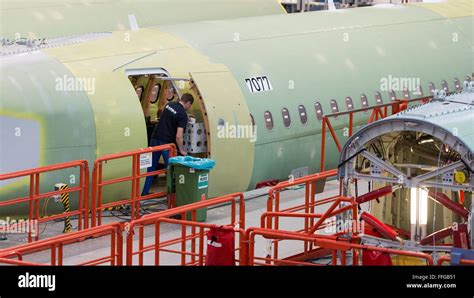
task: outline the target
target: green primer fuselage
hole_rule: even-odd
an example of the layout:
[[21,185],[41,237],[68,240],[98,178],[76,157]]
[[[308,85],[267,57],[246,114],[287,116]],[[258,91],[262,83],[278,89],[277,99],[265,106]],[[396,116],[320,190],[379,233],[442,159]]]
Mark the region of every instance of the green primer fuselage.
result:
[[[163,68],[173,77],[192,77],[203,97],[209,127],[210,157],[217,160],[216,168],[211,172],[209,195],[214,196],[253,188],[257,182],[269,179],[287,179],[292,169],[308,166],[311,173],[319,170],[321,122],[316,119],[314,103],[319,101],[325,114],[331,113],[330,99],[337,99],[340,112],[346,110],[345,97],[352,96],[355,108],[361,108],[360,95],[366,94],[371,105],[375,105],[374,93],[380,91],[385,102],[389,101],[387,91],[380,90],[383,78],[417,78],[426,95],[430,81],[440,88],[442,80],[446,80],[452,90],[454,77],[463,80],[473,69],[472,1],[453,1],[445,3],[425,5],[376,7],[334,11],[193,23],[138,30],[133,32],[119,31],[93,41],[44,50],[21,57],[17,55],[2,57],[2,113],[19,119],[28,118],[27,113],[34,114],[42,131],[40,143],[41,153],[40,165],[85,158],[92,162],[96,156],[146,147],[146,130],[141,107],[126,74],[129,69]],[[251,125],[249,114],[253,115],[257,129],[256,143],[243,139],[224,139],[217,137],[219,119],[237,125]],[[94,79],[95,93],[72,92],[57,92],[50,81],[66,73],[72,77]],[[244,79],[267,75],[273,87],[271,91],[251,93]],[[2,186],[1,200],[26,191],[27,181]],[[327,144],[326,168],[334,168],[340,155],[328,135]],[[106,178],[127,175],[128,161],[111,163]],[[121,200],[129,194],[129,187],[109,188],[104,201]],[[348,139],[342,133],[348,122],[346,116],[331,120],[342,143]],[[271,132],[265,128],[264,111],[272,112],[274,126]],[[288,128],[284,126],[281,111],[285,106],[289,111],[292,123]],[[298,108],[299,104],[305,106],[308,119],[306,124],[301,123]],[[74,117],[56,123],[72,105],[80,105],[71,110]],[[356,116],[355,123],[359,126],[367,122],[368,114]],[[19,98],[18,86],[28,85],[30,90]],[[19,71],[17,64],[27,63],[27,75]],[[45,187],[50,187],[55,178],[45,181]],[[49,77],[50,68],[55,65],[58,69]],[[124,40],[124,34],[130,34],[130,41]],[[71,142],[56,143],[73,137]],[[36,63],[28,55],[36,55]],[[65,173],[66,180],[72,173]]]

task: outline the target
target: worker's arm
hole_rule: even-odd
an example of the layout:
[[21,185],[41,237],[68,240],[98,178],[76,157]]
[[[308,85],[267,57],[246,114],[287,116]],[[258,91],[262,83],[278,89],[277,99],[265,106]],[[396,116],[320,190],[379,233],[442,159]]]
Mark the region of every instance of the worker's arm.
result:
[[179,152],[182,154],[180,155],[186,156],[187,154],[187,153],[184,149],[183,145],[184,137],[184,130],[182,127],[178,127],[177,130],[176,138],[176,142],[178,146]]

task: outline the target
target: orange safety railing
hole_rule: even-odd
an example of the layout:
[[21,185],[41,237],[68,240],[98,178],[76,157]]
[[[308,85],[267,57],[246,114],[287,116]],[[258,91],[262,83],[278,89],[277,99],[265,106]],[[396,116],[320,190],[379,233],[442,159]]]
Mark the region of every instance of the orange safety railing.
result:
[[[292,212],[303,211],[306,213],[314,213],[314,204],[316,204],[315,200],[317,183],[320,181],[324,181],[328,178],[336,177],[337,173],[336,169],[309,175],[291,180],[283,181],[272,187],[269,190],[267,202],[267,212]],[[280,209],[281,199],[281,192],[286,189],[292,187],[301,185],[304,184],[305,192],[304,204],[289,207],[284,209]],[[272,228],[271,223],[268,223],[268,228]],[[340,196],[340,190],[338,195],[334,197]],[[279,229],[277,225],[275,229]],[[335,198],[333,197],[328,199]]]
[[[290,240],[307,241],[313,242],[315,246],[332,252],[332,265],[338,265],[337,256],[340,252],[340,265],[346,265],[346,260],[347,252],[351,250],[364,251],[376,251],[391,254],[402,255],[422,259],[426,261],[427,265],[433,266],[433,259],[429,254],[392,249],[352,243],[338,239],[332,239],[318,235],[311,235],[294,232],[257,228],[249,228],[246,232],[246,236],[248,243],[248,265],[252,266],[257,265],[321,265],[309,262],[303,258],[299,261],[295,261],[290,258],[280,259],[268,256],[261,257],[255,256],[255,239],[258,234],[266,239]],[[353,265],[359,265],[358,254],[353,257]]]
[[[231,207],[230,221],[227,225],[232,226],[241,231],[245,230],[245,207],[244,198],[242,193],[235,193],[170,209],[161,212],[147,215],[131,222],[126,228],[128,233],[127,238],[126,265],[133,265],[133,256],[138,255],[138,261],[139,265],[143,265],[144,259],[144,253],[155,250],[155,264],[159,265],[160,260],[159,255],[163,248],[170,245],[178,243],[182,243],[182,250],[174,252],[181,254],[181,265],[198,264],[203,261],[200,252],[196,252],[196,239],[202,240],[202,233],[204,228],[209,228],[210,226],[206,224],[194,223],[192,224],[185,220],[189,214],[191,217],[191,222],[195,222],[197,210],[213,206],[217,206],[230,203]],[[182,232],[180,237],[163,242],[160,242],[160,222],[165,221],[164,218],[174,217],[179,215],[184,220],[172,222],[182,224]],[[154,243],[145,246],[144,227],[150,225],[154,225]],[[245,265],[246,257],[246,251],[239,248],[240,253],[239,262]],[[134,251],[134,241],[135,229],[138,229],[138,250]],[[186,242],[191,240],[191,252],[186,252]],[[187,255],[191,256],[191,262],[187,264],[186,259]],[[191,234],[187,233],[186,225],[191,227]],[[244,239],[240,236],[239,243],[243,243]],[[239,209],[237,218],[237,206]]]
[[[29,177],[29,195],[24,197],[2,201],[0,203],[0,208],[17,204],[29,203],[28,221],[31,225],[34,222],[41,223],[71,216],[78,216],[78,220],[77,229],[80,230],[88,228],[88,206],[89,184],[89,172],[87,160],[78,160],[31,169],[0,175],[0,181]],[[44,174],[72,168],[79,168],[79,185],[67,189],[42,193],[40,190],[41,175]],[[78,192],[78,210],[66,212],[46,217],[41,217],[40,210],[41,200],[66,193],[72,194]],[[27,232],[28,234],[28,242],[36,241],[40,238],[37,230],[34,236],[30,227]]]
[[[155,222],[155,241],[154,245],[155,259],[155,265],[161,265],[160,256],[161,252],[180,255],[180,266],[202,266],[206,264],[206,252],[205,248],[207,231],[211,228],[218,225],[205,223],[167,218],[158,218]],[[180,225],[182,233],[180,237],[163,241],[160,232],[162,223]],[[240,254],[236,259],[237,263],[244,266],[246,262],[245,253],[246,244],[245,237],[245,230],[239,228],[233,230],[239,234],[239,245],[234,251]],[[191,234],[186,235],[186,231],[189,226],[192,230]],[[180,245],[180,249],[173,249],[173,246]],[[187,242],[191,242],[190,246]],[[194,247],[198,247],[197,251]]]
[[[80,242],[88,238],[94,238],[106,236],[110,236],[110,251],[109,255],[88,260],[74,265],[87,266],[96,265],[109,263],[111,265],[122,265],[123,255],[122,223],[113,223],[97,227],[95,227],[84,230],[61,235],[31,243],[21,245],[11,248],[0,250],[0,264],[27,265],[42,265],[61,266],[64,262],[64,248],[68,245]],[[25,256],[31,254],[50,250],[50,259],[49,264],[43,264],[24,261]],[[16,257],[16,259],[11,258]]]
[[[442,256],[438,259],[437,264],[438,266],[442,266],[442,264],[446,262],[446,263],[451,261],[451,258],[448,256]],[[463,265],[474,265],[474,260],[462,259],[460,259],[460,264]]]
[[[109,208],[129,204],[131,205],[131,220],[139,218],[140,202],[145,200],[167,196],[167,191],[150,194],[145,196],[141,196],[140,183],[140,179],[146,177],[166,173],[166,169],[157,170],[152,172],[141,173],[140,164],[140,155],[160,151],[169,151],[169,157],[174,157],[177,153],[175,144],[166,144],[158,146],[145,148],[121,153],[106,155],[95,160],[92,182],[92,226],[102,225],[102,210]],[[108,161],[127,158],[132,158],[132,172],[131,176],[116,178],[108,180],[104,180],[103,175],[103,171],[104,164]],[[131,193],[130,198],[123,200],[103,204],[103,189],[105,186],[131,181]]]
[[339,152],[342,152],[342,146],[331,123],[330,118],[335,118],[347,115],[349,116],[348,131],[348,137],[352,137],[354,126],[354,115],[364,113],[371,111],[368,121],[368,123],[384,118],[388,116],[388,108],[392,107],[392,114],[395,114],[405,109],[408,105],[408,103],[415,102],[425,102],[431,99],[433,97],[431,96],[426,97],[411,99],[396,100],[392,102],[364,108],[350,110],[342,112],[338,112],[326,115],[323,115],[322,120],[321,143],[321,151],[320,170],[322,173],[325,169],[326,138],[326,129],[330,133]]
[[30,262],[28,262],[17,260],[5,258],[0,258],[0,264],[10,265],[25,266],[41,266],[42,264]]
[[[289,218],[300,218],[304,219],[304,227],[294,232],[311,233],[311,228],[317,224],[317,229],[320,230],[333,224],[324,223],[325,220],[336,215],[346,211],[352,211],[354,216],[357,220],[357,205],[350,199],[341,197],[339,188],[339,194],[332,197],[316,200],[316,186],[318,182],[337,176],[337,170],[331,170],[325,172],[313,174],[292,180],[284,181],[270,188],[267,203],[267,211],[261,217],[261,227],[276,230],[280,230],[280,218],[284,217]],[[280,208],[281,202],[281,192],[287,188],[304,184],[305,192],[304,203],[299,205],[291,206],[284,209]],[[325,214],[316,214],[315,211],[318,206],[326,205],[331,203],[334,208],[329,212]],[[304,254],[319,253],[319,251],[314,251],[313,246],[311,242],[304,242]],[[279,248],[278,244],[279,240],[275,240],[273,253],[274,258],[278,258]],[[346,202],[351,206],[345,206],[338,210],[334,209],[342,202],[341,199]]]
[[[319,248],[313,246],[313,241],[304,241],[303,244],[304,249],[302,253],[283,259],[286,261],[293,262],[297,260],[312,258],[317,257],[321,257],[327,255],[331,253],[331,251]],[[303,214],[299,213],[277,212],[264,212],[261,217],[261,227],[265,229],[265,221],[269,219],[276,218],[276,219],[285,218],[293,218],[316,219],[321,219],[323,215],[321,214]],[[279,247],[279,243],[283,239],[276,239],[272,241],[273,249],[273,259],[278,260],[280,251]],[[322,238],[335,239],[344,234],[344,232],[335,232],[337,233],[326,235],[317,234]],[[329,217],[349,210],[352,206],[347,206],[339,210],[339,212],[333,214]],[[321,224],[320,228],[326,228],[334,225],[334,223],[329,223],[325,224]],[[301,230],[291,231],[292,232],[298,232],[304,234],[308,234]],[[283,231],[278,229],[270,229],[276,231]]]
[[[335,216],[348,211],[352,212],[351,216],[352,220],[352,226],[350,227],[350,231],[355,238],[359,232],[358,229],[358,215],[357,204],[354,198],[340,197],[336,197],[329,200],[323,199],[310,206],[315,207],[319,205],[327,204],[331,203],[331,206],[323,213],[301,213],[279,212],[266,212],[261,215],[261,227],[266,228],[266,223],[271,222],[271,219],[276,219],[276,226],[278,226],[279,220],[281,218],[305,218],[305,224],[304,229],[295,231],[293,231],[311,235],[315,235],[317,231],[333,226],[336,226],[336,222],[334,221],[328,223],[327,220]],[[320,249],[313,247],[312,241],[305,241],[303,255],[307,255],[317,253],[321,253]],[[318,234],[321,238],[329,238],[334,239],[349,231],[334,231],[334,233],[326,235]],[[274,259],[278,259],[278,252],[279,254],[278,244],[279,240],[275,240],[273,254]],[[275,228],[271,230],[279,230]],[[314,223],[315,219],[318,222]],[[341,203],[347,203],[344,205]]]

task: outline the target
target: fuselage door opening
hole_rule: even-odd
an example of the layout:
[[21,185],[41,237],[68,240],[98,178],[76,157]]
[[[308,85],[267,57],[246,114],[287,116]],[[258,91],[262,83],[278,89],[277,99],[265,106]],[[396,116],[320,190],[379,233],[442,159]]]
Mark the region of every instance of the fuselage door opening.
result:
[[178,102],[182,95],[189,92],[194,98],[194,103],[188,112],[188,122],[187,127],[184,132],[184,140],[183,145],[184,149],[187,153],[197,157],[207,157],[207,133],[203,110],[202,109],[203,105],[196,89],[192,87],[192,82],[187,78],[171,77],[167,71],[161,68],[154,69],[136,69],[126,70],[126,73],[136,93],[143,111],[147,132],[148,146],[150,146],[153,132],[158,122],[166,105],[173,102]]

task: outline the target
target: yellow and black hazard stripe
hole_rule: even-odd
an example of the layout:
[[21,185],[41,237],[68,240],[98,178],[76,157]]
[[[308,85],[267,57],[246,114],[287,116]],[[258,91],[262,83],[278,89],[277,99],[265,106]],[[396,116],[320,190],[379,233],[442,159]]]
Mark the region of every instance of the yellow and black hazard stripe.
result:
[[[63,205],[65,214],[70,212],[70,200],[69,193],[67,192],[62,194],[61,195],[60,200]],[[71,222],[70,217],[68,214],[65,218],[65,224],[63,232],[64,233],[72,232],[72,226]],[[64,190],[68,189],[68,185],[66,184],[64,184],[60,186],[60,190]]]

